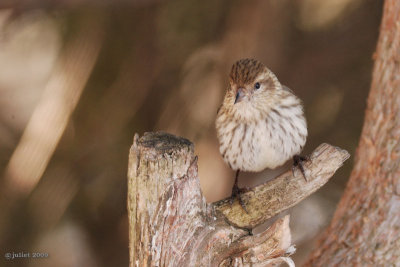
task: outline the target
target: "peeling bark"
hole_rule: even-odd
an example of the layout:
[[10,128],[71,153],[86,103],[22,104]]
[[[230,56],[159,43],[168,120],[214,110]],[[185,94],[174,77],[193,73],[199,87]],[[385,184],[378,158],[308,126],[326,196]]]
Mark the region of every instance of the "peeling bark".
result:
[[324,234],[306,266],[400,266],[400,63],[400,0],[386,0],[375,59],[371,89],[363,129],[356,156],[355,165],[345,191],[330,225]]
[[[293,267],[293,263],[289,257],[294,251],[291,241],[288,216],[278,220],[264,232],[254,235],[249,232],[254,226],[265,221],[281,211],[292,206],[322,186],[334,173],[348,157],[348,153],[340,149],[324,144],[317,148],[305,166],[306,172],[310,179],[309,184],[305,183],[301,174],[289,171],[271,182],[256,187],[250,192],[243,194],[243,198],[248,201],[249,215],[238,210],[238,204],[228,205],[227,199],[216,203],[207,204],[201,193],[197,170],[197,158],[193,153],[193,145],[188,140],[164,133],[147,133],[140,138],[135,134],[134,143],[130,151],[128,177],[128,201],[130,266],[263,266],[285,262]],[[256,212],[260,203],[268,207]]]

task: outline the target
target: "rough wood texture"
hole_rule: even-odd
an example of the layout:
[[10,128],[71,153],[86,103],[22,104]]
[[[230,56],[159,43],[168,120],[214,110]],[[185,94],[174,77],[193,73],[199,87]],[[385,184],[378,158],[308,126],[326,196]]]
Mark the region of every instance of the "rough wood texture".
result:
[[207,204],[201,193],[197,171],[197,159],[193,153],[193,146],[188,140],[164,133],[148,133],[140,138],[135,134],[134,143],[130,151],[128,177],[128,205],[130,248],[130,266],[264,266],[268,264],[283,262],[294,264],[288,256],[295,251],[290,242],[289,215],[278,220],[263,233],[252,235],[246,230],[233,225],[239,225],[251,228],[281,211],[290,207],[313,192],[327,181],[348,156],[347,152],[326,144],[322,145],[314,152],[305,168],[310,180],[307,186],[299,172],[294,178],[290,171],[270,183],[256,187],[251,195],[260,195],[261,204],[268,206],[266,214],[253,211],[260,205],[254,202],[255,196],[244,195],[250,212],[244,220],[250,219],[250,223],[244,223],[240,220],[244,214],[240,212],[230,213],[229,210],[238,208],[236,203],[231,207],[226,205],[226,200],[213,204]]
[[223,214],[230,223],[238,227],[247,228],[251,229],[279,213],[293,206],[323,186],[349,156],[348,152],[339,148],[331,146],[327,144],[321,144],[312,154],[309,161],[305,163],[307,183],[299,170],[294,173],[290,170],[271,181],[253,188],[241,195],[242,200],[246,203],[246,213],[236,200],[232,206],[228,200],[223,200],[215,203],[215,209]]
[[178,262],[184,252],[186,247],[195,234],[197,229],[204,227],[203,217],[206,210],[205,202],[200,191],[199,181],[193,177],[196,171],[194,167],[189,168],[194,161],[193,150],[193,145],[185,139],[167,135],[148,134],[139,139],[135,134],[134,143],[130,151],[128,181],[128,206],[130,226],[130,263],[139,266],[165,266],[172,262]]
[[330,226],[322,237],[316,249],[311,256],[307,266],[400,266],[400,63],[400,0],[387,0],[385,4],[383,18],[378,42],[373,76],[364,125],[356,157],[355,165],[348,184]]

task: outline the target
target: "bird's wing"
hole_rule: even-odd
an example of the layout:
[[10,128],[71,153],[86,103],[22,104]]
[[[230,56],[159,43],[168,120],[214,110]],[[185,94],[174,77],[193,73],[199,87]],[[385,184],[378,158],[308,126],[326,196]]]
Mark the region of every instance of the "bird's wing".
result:
[[287,91],[293,94],[293,91],[291,89],[284,85],[282,85],[282,88]]

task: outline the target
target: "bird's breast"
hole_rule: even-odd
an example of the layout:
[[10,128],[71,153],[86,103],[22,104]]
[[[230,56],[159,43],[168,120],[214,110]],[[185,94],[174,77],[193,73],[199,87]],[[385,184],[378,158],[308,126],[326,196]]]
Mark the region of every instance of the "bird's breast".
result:
[[216,123],[217,132],[220,145],[220,151],[224,159],[230,166],[233,170],[252,171],[257,172],[267,168],[275,168],[283,164],[294,155],[300,152],[305,143],[307,132],[306,122],[301,107],[290,110],[276,108],[263,118],[248,123],[231,120],[223,116],[218,117]]

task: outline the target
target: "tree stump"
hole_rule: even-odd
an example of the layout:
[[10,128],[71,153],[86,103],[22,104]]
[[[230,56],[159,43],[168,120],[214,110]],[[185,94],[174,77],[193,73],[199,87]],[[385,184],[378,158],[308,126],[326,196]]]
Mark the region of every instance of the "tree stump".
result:
[[264,232],[254,235],[250,232],[253,228],[282,211],[294,205],[324,185],[349,156],[346,151],[323,143],[313,152],[305,166],[305,171],[310,180],[306,182],[299,171],[289,171],[269,182],[258,186],[241,195],[247,206],[247,212],[243,210],[236,199],[232,204],[226,199],[215,203],[207,204],[201,192],[197,169],[197,158],[194,154],[193,144],[188,140],[165,133],[156,133],[147,133],[140,138],[136,133],[130,152],[128,171],[128,205],[130,266],[264,266],[275,263],[284,262],[294,266],[290,256],[295,250],[291,243],[289,224],[289,215],[279,219]]

